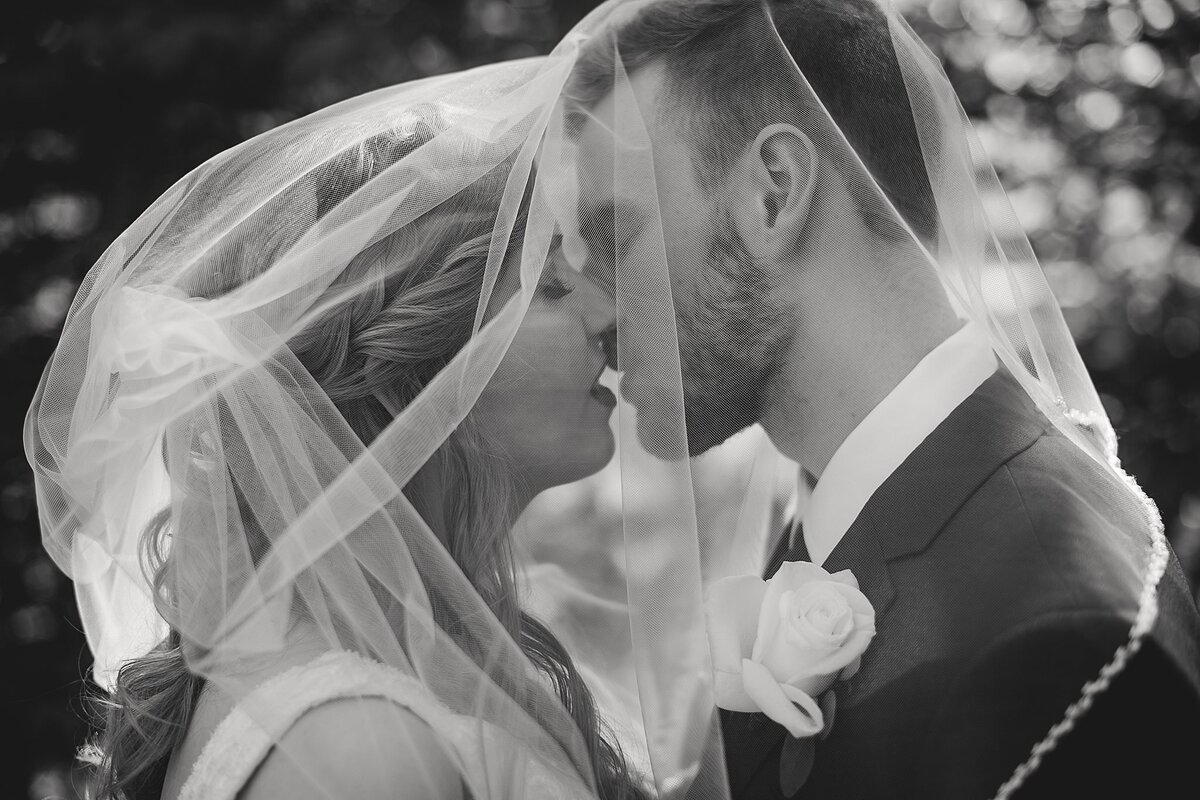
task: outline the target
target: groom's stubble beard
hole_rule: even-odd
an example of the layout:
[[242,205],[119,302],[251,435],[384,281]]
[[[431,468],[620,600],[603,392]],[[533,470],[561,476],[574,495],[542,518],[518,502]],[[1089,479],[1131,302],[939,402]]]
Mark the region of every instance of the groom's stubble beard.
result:
[[678,332],[689,456],[696,457],[761,419],[772,382],[781,368],[794,327],[790,317],[773,298],[770,270],[751,255],[735,227],[728,209],[717,209],[713,215],[713,225],[705,259],[696,270],[698,278],[677,302]]

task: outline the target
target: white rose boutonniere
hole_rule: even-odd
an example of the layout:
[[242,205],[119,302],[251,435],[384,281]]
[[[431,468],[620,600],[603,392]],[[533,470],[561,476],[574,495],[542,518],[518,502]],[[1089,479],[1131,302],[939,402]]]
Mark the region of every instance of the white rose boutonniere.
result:
[[838,680],[848,679],[857,671],[862,656],[875,633],[875,612],[849,569],[833,574],[810,562],[785,562],[774,577],[766,581],[752,575],[728,577],[717,581],[708,589],[705,605],[715,678],[716,705],[730,711],[761,712],[787,729],[794,738],[811,737],[821,732],[826,722],[817,699]]

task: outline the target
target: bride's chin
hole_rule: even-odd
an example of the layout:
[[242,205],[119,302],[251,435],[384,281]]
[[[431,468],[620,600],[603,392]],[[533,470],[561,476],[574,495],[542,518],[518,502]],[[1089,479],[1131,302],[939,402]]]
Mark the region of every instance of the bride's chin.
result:
[[612,459],[616,451],[616,442],[612,431],[606,422],[591,435],[580,449],[579,469],[585,473],[580,478],[589,476],[603,469]]
[[545,488],[573,483],[587,478],[599,472],[609,464],[616,452],[616,442],[611,430],[606,422],[581,435],[570,450],[565,450],[566,457],[552,466],[548,471],[552,476],[552,484]]

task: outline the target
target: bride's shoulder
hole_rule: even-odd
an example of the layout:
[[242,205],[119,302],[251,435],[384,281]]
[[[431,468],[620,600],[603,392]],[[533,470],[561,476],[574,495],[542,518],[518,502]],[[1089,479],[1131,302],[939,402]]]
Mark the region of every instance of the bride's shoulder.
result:
[[418,681],[396,669],[354,653],[334,651],[275,672],[235,704],[213,693],[206,709],[203,697],[195,723],[208,722],[188,735],[192,745],[203,739],[203,748],[194,761],[179,794],[180,800],[288,797],[449,797],[461,796],[459,773],[447,735],[456,733],[455,716]]
[[307,711],[287,730],[241,792],[239,798],[253,800],[282,797],[297,798],[357,797],[362,798],[457,798],[463,796],[458,768],[428,723],[409,708],[385,697],[347,697],[327,701]]

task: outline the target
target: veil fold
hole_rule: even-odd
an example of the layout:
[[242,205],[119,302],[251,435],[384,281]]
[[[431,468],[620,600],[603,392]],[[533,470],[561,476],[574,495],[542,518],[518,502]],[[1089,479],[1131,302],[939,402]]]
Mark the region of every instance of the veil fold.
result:
[[[721,184],[764,129],[800,132],[816,162],[810,270],[830,272],[855,267],[845,237],[858,236],[854,259],[896,260],[985,335],[999,360],[1053,427],[1093,460],[1146,524],[1137,535],[1138,616],[1127,643],[1038,748],[1051,747],[1136,650],[1155,620],[1155,589],[1169,557],[1156,509],[1116,461],[1115,436],[1040,268],[941,66],[890,3],[856,2],[841,12],[862,58],[888,65],[884,89],[832,82],[784,46],[773,3],[704,0],[755,30],[753,54],[712,39],[703,69],[749,70],[774,96],[710,113],[697,97],[647,94],[646,15],[691,13],[675,0],[609,0],[587,16],[549,54],[380,89],[270,130],[203,163],[164,193],[99,259],[82,284],[25,423],[45,546],[75,583],[98,683],[112,689],[121,670],[176,634],[189,670],[238,703],[306,653],[347,650],[398,671],[449,712],[432,732],[461,769],[470,796],[603,795],[622,782],[656,797],[728,798],[705,612],[705,588],[724,576],[759,573],[804,459],[782,456],[753,413],[774,375],[745,367],[783,349],[789,290],[740,269],[748,262],[721,201],[749,188]],[[901,127],[866,132],[846,126],[846,108],[887,93],[909,114]],[[700,352],[694,334],[717,320],[738,336]],[[680,262],[712,261],[704,280],[680,279]],[[588,688],[601,724],[581,712],[575,682]],[[617,746],[628,768],[613,771],[597,735]],[[1013,788],[1037,765],[1037,751],[1012,776]],[[362,737],[382,722],[363,705]],[[276,752],[305,767],[280,733]],[[692,193],[680,196],[678,177],[690,170]]]

